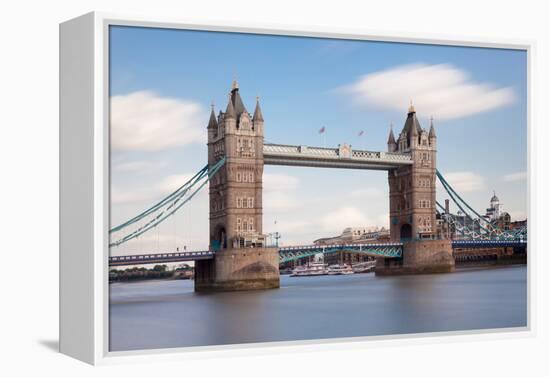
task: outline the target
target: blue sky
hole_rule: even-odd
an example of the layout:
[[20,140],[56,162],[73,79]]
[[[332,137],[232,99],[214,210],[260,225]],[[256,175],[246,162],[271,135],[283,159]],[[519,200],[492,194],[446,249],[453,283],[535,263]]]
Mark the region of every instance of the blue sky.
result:
[[[253,112],[256,95],[260,97],[264,117],[266,142],[296,144],[336,146],[340,143],[349,143],[360,149],[385,150],[389,124],[393,122],[395,131],[399,133],[405,120],[409,99],[414,102],[421,125],[427,129],[429,116],[433,116],[438,138],[438,168],[480,212],[486,207],[494,189],[507,210],[516,218],[526,217],[526,52],[511,50],[257,35],[127,27],[113,27],[110,36],[112,119],[112,223],[117,223],[147,207],[206,163],[205,129],[211,102],[217,111],[225,109],[232,79],[236,77],[248,111]],[[319,237],[337,234],[347,225],[385,225],[388,209],[386,173],[274,167],[267,166],[265,170],[264,231],[281,230],[283,242],[289,244],[307,242]],[[186,210],[155,231],[156,235],[113,250],[113,254],[171,249],[185,245],[193,249],[207,247],[207,195],[199,195]],[[323,136],[317,133],[323,125],[327,131]]]

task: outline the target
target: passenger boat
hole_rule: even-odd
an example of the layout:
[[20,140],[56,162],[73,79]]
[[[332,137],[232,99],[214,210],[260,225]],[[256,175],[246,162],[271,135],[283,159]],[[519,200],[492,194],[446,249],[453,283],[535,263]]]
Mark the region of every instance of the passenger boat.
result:
[[346,275],[353,274],[354,272],[351,266],[347,265],[332,265],[328,267],[328,272],[327,270],[328,275]]
[[354,273],[364,273],[373,272],[375,269],[376,265],[376,261],[374,260],[375,261],[370,261],[354,264],[352,267]]
[[299,266],[294,269],[289,277],[308,276],[319,276],[327,274],[327,270],[326,265],[322,262],[314,262],[307,265]]

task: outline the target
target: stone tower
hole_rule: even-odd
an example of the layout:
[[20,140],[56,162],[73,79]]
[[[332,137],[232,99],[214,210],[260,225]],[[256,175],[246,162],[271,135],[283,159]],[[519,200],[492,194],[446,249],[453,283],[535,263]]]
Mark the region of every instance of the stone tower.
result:
[[391,129],[387,144],[389,153],[395,152],[411,154],[413,164],[388,171],[388,177],[390,196],[390,235],[392,242],[403,242],[403,253],[401,258],[392,259],[386,258],[377,260],[376,273],[381,275],[396,274],[449,272],[454,270],[451,240],[438,237],[436,218],[436,137],[435,130],[432,119],[428,132],[421,127],[414,108],[411,103],[404,126],[396,141]]
[[238,290],[275,288],[279,286],[278,249],[266,246],[266,239],[262,229],[262,182],[264,162],[263,157],[264,121],[258,98],[253,116],[248,112],[240,95],[238,83],[233,81],[226,109],[217,116],[212,108],[208,125],[208,162],[210,167],[224,157],[226,164],[211,178],[209,191],[210,215],[209,248],[216,252],[214,260],[197,261],[195,272],[195,289],[200,291],[209,290]]
[[226,157],[226,162],[210,184],[210,248],[216,250],[231,247],[241,247],[248,243],[259,244],[263,242],[262,227],[262,193],[264,120],[258,99],[254,115],[249,114],[240,96],[238,84],[234,82],[230,93],[226,111],[220,113],[216,119],[213,108],[210,118],[208,129],[208,164],[212,165],[222,158]]
[[388,152],[410,153],[413,161],[412,165],[389,171],[388,175],[390,195],[390,236],[393,241],[433,238],[436,233],[436,189],[435,185],[436,175],[436,136],[432,119],[429,131],[424,130],[420,125],[414,107],[410,105],[404,127],[396,141],[391,129],[388,141]]

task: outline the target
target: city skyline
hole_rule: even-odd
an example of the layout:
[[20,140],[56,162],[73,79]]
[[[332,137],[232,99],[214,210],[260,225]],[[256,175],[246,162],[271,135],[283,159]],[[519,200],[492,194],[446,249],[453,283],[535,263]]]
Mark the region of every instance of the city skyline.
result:
[[[265,142],[334,147],[347,142],[357,149],[385,151],[390,124],[396,134],[401,131],[411,99],[423,128],[429,128],[429,118],[433,117],[438,139],[438,167],[454,187],[482,213],[486,209],[494,189],[513,219],[526,217],[527,190],[526,109],[526,57],[523,51],[378,42],[355,41],[123,27],[111,29],[111,225],[138,213],[182,184],[206,163],[206,128],[211,103],[224,112],[232,79],[238,80],[248,112],[252,112],[258,95],[265,119]],[[383,172],[281,167],[267,166],[264,175],[264,232],[279,231],[285,244],[302,243],[339,233],[347,226],[385,226],[389,223],[387,175]],[[186,246],[190,249],[205,249],[208,243],[208,198],[204,190],[189,208],[171,218],[153,234],[112,251],[116,253],[150,252],[151,248],[170,249]]]

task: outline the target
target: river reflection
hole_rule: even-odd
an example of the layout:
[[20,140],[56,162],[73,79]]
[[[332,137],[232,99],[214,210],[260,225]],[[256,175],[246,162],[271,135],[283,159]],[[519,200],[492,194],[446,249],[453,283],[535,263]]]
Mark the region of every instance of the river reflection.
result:
[[281,276],[281,288],[277,290],[200,294],[193,292],[193,282],[184,280],[110,284],[110,346],[112,351],[273,341],[281,341],[460,330],[485,329],[526,326],[527,316],[527,270],[525,266],[464,271],[447,274],[389,277],[376,277],[372,274],[358,274],[346,276],[328,276],[293,278]]

